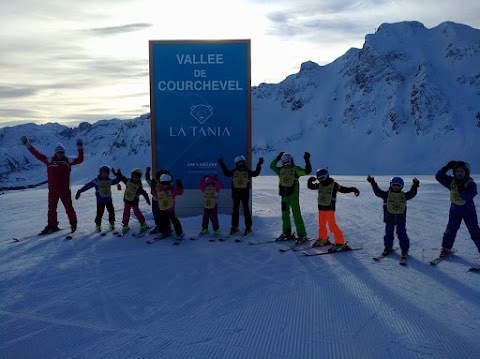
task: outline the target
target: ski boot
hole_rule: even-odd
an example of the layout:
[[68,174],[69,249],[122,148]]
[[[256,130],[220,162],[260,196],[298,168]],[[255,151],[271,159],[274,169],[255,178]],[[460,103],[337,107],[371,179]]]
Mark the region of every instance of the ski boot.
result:
[[218,235],[220,234],[220,230],[218,229],[213,231],[213,235],[217,236]]
[[402,250],[401,253],[401,258],[404,259],[408,256],[408,250]]
[[247,227],[244,232],[244,236],[246,236],[252,233],[253,232],[251,228],[252,227]]
[[39,233],[42,234],[42,235],[51,233],[61,230],[57,227],[59,226],[52,226],[48,225]]
[[439,257],[439,258],[443,258],[449,256],[451,253],[451,249],[445,248],[442,247]]
[[300,236],[296,239],[295,244],[298,245],[304,243],[308,241],[308,237],[305,235],[301,236]]
[[278,237],[277,236],[276,241],[283,241],[294,240],[296,238],[294,234],[287,234],[283,233]]
[[345,243],[343,244],[333,244],[331,248],[327,251],[331,252],[334,252],[345,251],[349,249],[349,248]]
[[202,229],[199,233],[200,236],[205,235],[208,233],[208,229]]
[[101,232],[102,230],[101,225],[96,225],[95,230],[97,232]]
[[318,238],[312,246],[313,247],[319,247],[324,246],[328,244],[331,244],[329,240],[328,241],[328,237],[327,239]]
[[77,224],[75,223],[76,224],[71,224],[71,233],[74,233],[77,229]]
[[384,247],[383,252],[381,254],[382,256],[386,256],[393,252],[394,251],[392,247]]
[[231,227],[230,236],[237,234],[239,232],[239,228],[237,226],[233,226]]

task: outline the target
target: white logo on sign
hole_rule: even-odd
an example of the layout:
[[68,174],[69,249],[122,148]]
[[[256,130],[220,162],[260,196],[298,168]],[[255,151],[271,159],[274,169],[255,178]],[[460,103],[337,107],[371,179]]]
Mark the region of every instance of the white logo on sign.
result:
[[191,113],[190,111],[191,116],[195,118],[200,124],[203,124],[213,115],[212,106],[200,104],[201,105],[192,106],[191,109]]

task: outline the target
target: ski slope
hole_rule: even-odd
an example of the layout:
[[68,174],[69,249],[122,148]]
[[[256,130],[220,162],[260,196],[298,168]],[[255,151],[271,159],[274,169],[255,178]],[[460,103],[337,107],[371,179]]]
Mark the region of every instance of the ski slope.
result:
[[[72,241],[63,240],[67,231],[18,243],[12,242],[11,237],[35,234],[46,226],[47,190],[43,188],[3,193],[0,198],[0,358],[303,358],[463,358],[478,358],[480,351],[480,275],[465,270],[478,262],[479,255],[464,225],[460,228],[455,246],[457,254],[435,267],[428,264],[438,253],[448,217],[449,193],[431,176],[418,176],[421,182],[417,197],[408,202],[407,230],[411,240],[411,249],[407,267],[400,266],[398,252],[376,263],[371,259],[383,249],[382,201],[374,195],[364,176],[333,176],[340,184],[359,187],[361,194],[358,198],[351,194],[338,194],[337,221],[350,245],[363,246],[364,250],[307,258],[299,252],[279,253],[279,243],[252,246],[246,242],[209,242],[205,237],[192,242],[186,239],[177,247],[168,239],[151,245],[144,244],[147,238],[100,236],[94,233],[95,202],[93,189],[84,193],[74,204],[79,220],[78,234]],[[260,241],[276,237],[281,232],[280,199],[277,195],[277,177],[263,176],[253,179],[254,234],[249,241]],[[317,236],[316,192],[306,189],[306,178],[301,178],[301,205],[309,236]],[[198,235],[201,216],[180,219],[188,237]],[[122,192],[112,188],[118,223],[123,209]],[[221,232],[229,232],[230,215],[220,215]],[[67,218],[61,204],[59,211],[60,228],[67,228]],[[153,226],[151,210],[141,198],[141,209]],[[387,189],[389,177],[377,176],[376,180],[382,189]],[[403,176],[409,189],[413,176]],[[77,183],[71,187],[74,193],[83,184]],[[139,224],[132,216],[131,224],[135,229]]]

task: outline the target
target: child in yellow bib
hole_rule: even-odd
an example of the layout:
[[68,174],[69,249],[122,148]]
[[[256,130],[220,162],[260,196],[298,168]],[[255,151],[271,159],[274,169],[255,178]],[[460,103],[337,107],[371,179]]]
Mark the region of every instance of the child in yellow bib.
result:
[[204,209],[202,223],[202,228],[200,234],[201,235],[208,233],[208,227],[209,221],[211,221],[214,234],[218,234],[219,229],[218,212],[218,205],[219,193],[223,185],[216,174],[214,177],[210,176],[206,176],[200,181],[198,185],[199,189],[203,192],[204,198]]
[[311,176],[308,180],[307,185],[309,189],[318,191],[318,238],[313,247],[321,246],[329,243],[328,239],[327,224],[334,237],[334,244],[331,248],[331,251],[339,251],[347,249],[342,231],[340,229],[336,223],[335,213],[336,207],[336,198],[337,192],[344,193],[353,193],[358,197],[360,193],[358,189],[354,187],[345,187],[340,185],[331,178],[327,169],[323,168],[316,171],[316,177]]
[[389,188],[386,192],[380,189],[373,176],[368,176],[367,180],[371,185],[375,195],[383,199],[383,208],[385,227],[384,246],[384,250],[382,254],[386,255],[393,251],[394,232],[395,228],[399,241],[402,257],[406,257],[410,246],[409,238],[406,232],[406,218],[407,210],[406,201],[415,197],[420,183],[418,179],[414,178],[411,189],[407,192],[403,192],[404,180],[400,177],[395,177],[391,179]]

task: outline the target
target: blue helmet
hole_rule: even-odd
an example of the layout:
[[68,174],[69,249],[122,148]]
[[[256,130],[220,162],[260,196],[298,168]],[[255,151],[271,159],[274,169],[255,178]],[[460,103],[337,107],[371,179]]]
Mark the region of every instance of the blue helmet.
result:
[[390,186],[393,186],[391,185],[395,184],[402,186],[400,188],[401,190],[404,186],[404,180],[400,177],[393,177],[390,182]]
[[320,168],[322,169],[318,169],[316,173],[316,176],[319,181],[324,181],[328,179],[329,178],[329,174],[328,169],[324,168]]

